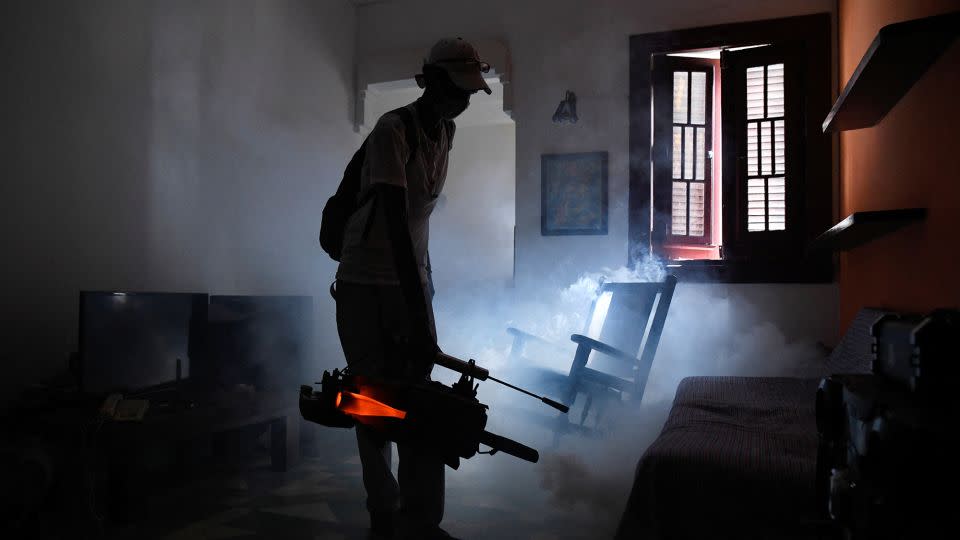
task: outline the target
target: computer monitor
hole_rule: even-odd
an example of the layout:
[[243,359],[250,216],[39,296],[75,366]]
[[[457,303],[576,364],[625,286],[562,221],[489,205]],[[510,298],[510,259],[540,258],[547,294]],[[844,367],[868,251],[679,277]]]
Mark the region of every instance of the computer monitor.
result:
[[105,393],[117,391],[132,393],[175,383],[190,376],[192,359],[196,359],[202,351],[207,319],[208,295],[192,293],[81,291],[79,322],[79,384],[82,391],[89,393]]

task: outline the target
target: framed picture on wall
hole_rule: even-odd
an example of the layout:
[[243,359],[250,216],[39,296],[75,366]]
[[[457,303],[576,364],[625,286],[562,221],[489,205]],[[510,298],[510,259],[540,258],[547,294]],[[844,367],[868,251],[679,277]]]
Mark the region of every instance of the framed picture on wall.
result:
[[560,235],[606,235],[608,228],[608,152],[591,152],[590,153],[546,154],[541,155],[541,234],[545,236]]

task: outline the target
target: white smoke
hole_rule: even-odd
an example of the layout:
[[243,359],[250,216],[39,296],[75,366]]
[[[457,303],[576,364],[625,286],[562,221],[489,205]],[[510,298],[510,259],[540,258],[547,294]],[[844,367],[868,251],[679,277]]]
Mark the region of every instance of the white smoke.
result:
[[637,461],[659,432],[663,415],[662,411],[647,411],[646,415],[634,414],[630,416],[645,421],[609,438],[595,439],[568,436],[562,441],[563,452],[546,452],[539,466],[540,486],[548,492],[548,501],[555,513],[565,515],[583,529],[590,529],[596,532],[596,537],[609,538],[613,537],[629,496]]
[[822,354],[814,341],[792,341],[771,321],[765,319],[758,309],[745,299],[729,295],[719,286],[680,286],[676,289],[644,396],[645,402],[671,401],[677,385],[682,378],[689,376],[786,376],[790,377],[819,376]]
[[[549,424],[559,413],[532,398],[490,382],[482,383],[478,399],[490,406],[488,430],[541,450],[541,460],[536,466],[508,456],[480,456],[463,462],[460,470],[448,476],[449,489],[474,490],[479,498],[492,505],[507,500],[540,513],[544,519],[557,518],[584,532],[584,537],[612,537],[627,499],[638,460],[661,430],[680,379],[701,375],[780,376],[817,376],[821,353],[813,342],[791,341],[775,323],[766,319],[758,308],[725,285],[699,285],[679,283],[676,289],[642,402],[610,402],[601,421],[604,436],[592,438],[574,434],[562,435],[556,445]],[[570,284],[545,284],[536,295],[492,285],[467,291],[442,291],[435,300],[441,347],[454,356],[475,359],[493,375],[512,383],[511,340],[506,327],[516,327],[567,348],[565,353],[546,348],[531,348],[518,360],[526,365],[550,366],[560,372],[569,369],[575,349],[568,336],[584,332],[589,310],[603,282],[640,282],[664,280],[668,270],[658,259],[647,257],[635,266],[586,272]],[[434,378],[451,383],[458,375],[437,367]],[[567,419],[577,424],[584,396],[579,397]],[[594,426],[597,417],[591,413],[585,425]],[[474,531],[477,538],[483,538],[483,531]]]

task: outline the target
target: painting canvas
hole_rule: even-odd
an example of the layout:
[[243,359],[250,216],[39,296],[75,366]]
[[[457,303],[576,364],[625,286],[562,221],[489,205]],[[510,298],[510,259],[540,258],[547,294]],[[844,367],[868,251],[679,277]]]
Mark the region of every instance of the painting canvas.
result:
[[592,152],[590,153],[556,154],[546,154],[541,156],[541,231],[542,235],[607,235],[607,214],[608,200],[607,177],[608,152]]

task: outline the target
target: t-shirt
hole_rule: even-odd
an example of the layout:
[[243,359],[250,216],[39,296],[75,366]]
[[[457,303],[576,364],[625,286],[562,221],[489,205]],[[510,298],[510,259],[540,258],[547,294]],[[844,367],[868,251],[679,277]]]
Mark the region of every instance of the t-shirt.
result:
[[[406,126],[398,113],[387,113],[380,118],[368,138],[365,159],[361,172],[359,197],[361,201],[374,184],[385,183],[406,188],[408,224],[415,255],[423,284],[427,283],[429,220],[445,181],[450,147],[450,135],[444,122],[436,141],[430,139],[424,132],[412,103],[406,106],[412,114],[418,141],[414,159],[409,159],[410,149],[406,141]],[[371,197],[347,222],[341,259],[336,278],[341,281],[362,284],[399,285],[383,206],[377,203],[376,197]]]

